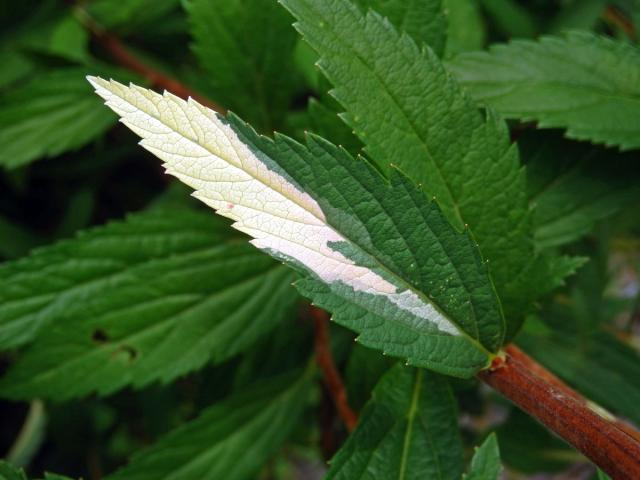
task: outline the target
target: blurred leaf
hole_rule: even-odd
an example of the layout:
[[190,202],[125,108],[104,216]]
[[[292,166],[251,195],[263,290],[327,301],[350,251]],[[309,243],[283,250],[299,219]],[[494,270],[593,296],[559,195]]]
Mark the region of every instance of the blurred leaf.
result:
[[350,405],[359,411],[369,399],[372,391],[383,375],[396,363],[395,359],[382,355],[378,352],[355,343],[348,358],[345,373],[345,378]]
[[509,417],[505,423],[499,426],[496,432],[501,440],[501,456],[505,464],[509,467],[525,474],[532,474],[544,472],[558,472],[583,459],[581,455],[527,414],[514,407],[509,413]]
[[460,477],[462,473],[463,451],[457,428],[456,402],[446,378],[427,371],[396,365],[383,376],[374,390],[372,398],[363,411],[355,430],[332,460],[327,479],[355,480],[378,478],[403,480],[417,478],[439,479],[446,480]]
[[575,29],[590,30],[594,28],[598,22],[607,4],[607,0],[572,0],[565,1],[560,11],[547,28],[547,31],[558,34],[564,31]]
[[2,67],[0,70],[0,89],[4,89],[7,87],[11,86],[34,70],[35,66],[33,61],[26,55],[14,50],[0,50],[0,63]]
[[116,121],[113,116],[100,107],[100,102],[91,95],[91,89],[85,79],[85,70],[78,68],[67,68],[44,74],[24,85],[5,93],[0,99],[0,143],[3,147],[0,153],[0,166],[15,168],[26,164],[43,157],[51,157],[80,147],[105,132]]
[[87,227],[90,223],[95,204],[94,193],[91,189],[85,188],[71,194],[65,210],[65,213],[61,221],[56,230],[55,238],[66,238],[72,236],[74,233]]
[[486,26],[479,7],[479,2],[466,0],[444,0],[443,3],[444,8],[447,13],[447,20],[448,24],[446,46],[446,58],[464,51],[470,51],[482,49],[485,43],[487,34],[486,30]]
[[36,29],[27,29],[24,35],[20,38],[19,43],[20,47],[45,53],[58,56],[74,62],[86,63],[90,57],[88,49],[89,35],[85,27],[80,24],[70,11],[65,11],[51,19],[47,19],[43,25]]
[[0,36],[3,49],[21,54],[34,52],[52,56],[72,62],[85,63],[89,58],[88,46],[89,35],[85,28],[80,24],[72,13],[71,9],[62,3],[51,0],[44,0],[39,2],[31,2],[31,9],[27,12],[23,12],[21,18],[15,20]]
[[99,24],[108,30],[114,30],[121,33],[136,33],[147,25],[156,28],[156,23],[162,23],[169,14],[177,10],[180,5],[180,0],[129,0],[125,1],[117,0],[92,0],[87,6],[89,14]]
[[256,474],[265,461],[277,451],[289,435],[301,416],[310,385],[308,373],[303,375],[289,375],[268,380],[235,394],[227,399],[204,410],[196,419],[171,432],[150,447],[134,456],[129,464],[106,479],[111,480],[167,480],[171,479],[226,480],[240,480],[256,478]]
[[0,460],[0,480],[28,480],[23,470],[16,468],[12,466],[6,462]]
[[527,166],[527,175],[530,203],[534,211],[535,240],[540,249],[570,243],[590,232],[598,221],[615,214],[628,204],[629,200],[640,195],[640,187],[635,179],[640,172],[640,164],[635,156],[617,155],[609,150],[595,149],[589,145],[566,141],[557,135],[530,133],[519,139],[521,155]]
[[572,32],[560,37],[543,37],[537,41],[516,40],[506,44],[492,46],[488,52],[463,53],[450,61],[448,66],[457,78],[475,99],[486,103],[507,117],[526,121],[535,120],[540,128],[566,128],[567,137],[618,147],[624,150],[640,147],[640,49],[627,43],[585,32]]
[[[5,314],[20,314],[4,321],[7,329],[48,326],[29,349],[21,355],[0,383],[2,396],[16,398],[40,397],[62,400],[96,391],[101,394],[108,394],[126,385],[141,386],[156,380],[166,382],[202,366],[209,360],[219,362],[237,354],[278,323],[289,312],[296,298],[291,272],[246,243],[227,240],[227,226],[209,214],[184,211],[156,211],[131,217],[127,221],[88,231],[78,238],[41,249],[31,256],[4,267],[4,280],[10,284],[3,307]],[[7,335],[9,341],[17,339]]]
[[532,38],[536,36],[538,29],[534,18],[529,11],[515,0],[481,0],[482,5],[498,30],[509,38],[513,37]]
[[337,111],[318,100],[311,98],[308,105],[308,112],[312,131],[338,145],[342,146],[351,153],[355,155],[362,150],[362,145],[358,139],[351,131],[347,125],[341,120]]
[[212,98],[224,107],[234,111],[261,131],[271,130],[279,126],[298,86],[298,80],[293,67],[293,54],[297,39],[295,32],[291,26],[292,19],[275,1],[253,0],[192,0],[186,4],[190,17],[194,41],[193,49],[207,75]]
[[599,469],[597,469],[597,480],[611,480],[611,478],[606,474]]
[[364,11],[371,9],[388,18],[391,23],[400,31],[405,32],[412,37],[418,45],[427,44],[437,55],[442,56],[447,38],[447,20],[441,0],[354,0]]
[[0,217],[0,256],[6,259],[11,259],[19,257],[27,253],[32,248],[43,241],[35,234],[3,217]]
[[588,257],[579,256],[559,255],[554,253],[546,255],[544,257],[548,265],[544,268],[542,272],[531,271],[531,280],[536,280],[539,284],[538,288],[541,294],[547,294],[559,287],[564,285],[567,278],[573,275],[584,265],[589,261]]
[[[28,478],[22,469],[17,468],[4,461],[0,460],[0,480],[28,480]],[[43,480],[71,480],[71,478],[65,476],[54,474],[49,473],[45,473]]]
[[324,90],[321,86],[323,78],[319,71],[317,64],[318,56],[316,52],[301,38],[299,38],[294,49],[294,63],[304,79],[308,87],[320,94],[325,94]]
[[502,469],[500,461],[500,454],[496,435],[493,432],[476,451],[472,459],[470,470],[468,474],[463,478],[466,480],[498,480]]

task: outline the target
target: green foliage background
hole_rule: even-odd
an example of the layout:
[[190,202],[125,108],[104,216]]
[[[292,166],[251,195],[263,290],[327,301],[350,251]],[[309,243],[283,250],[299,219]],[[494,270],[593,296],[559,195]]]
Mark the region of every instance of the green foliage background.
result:
[[[385,478],[496,479],[503,467],[509,479],[564,471],[587,461],[499,396],[480,388],[474,379],[453,379],[403,364],[355,342],[351,327],[362,333],[362,344],[413,360],[403,349],[387,349],[388,338],[357,327],[355,306],[337,305],[319,282],[298,282],[301,292],[338,313],[331,329],[333,353],[361,422],[348,439],[313,362],[313,324],[304,301],[292,287],[296,273],[257,251],[226,222],[188,197],[188,190],[164,175],[159,164],[99,101],[84,78],[88,74],[151,86],[150,79],[110,53],[104,32],[120,40],[139,61],[236,114],[264,135],[278,131],[303,142],[307,130],[370,160],[368,173],[334,172],[333,184],[350,186],[343,210],[359,211],[356,183],[339,182],[380,172],[391,178],[392,188],[375,179],[371,194],[382,205],[412,181],[436,203],[449,223],[477,243],[504,311],[507,336],[594,402],[639,426],[640,422],[640,214],[640,48],[640,4],[634,0],[282,0],[97,0],[78,2],[0,2],[0,383],[0,453],[12,463],[0,463],[0,479],[61,478],[45,471],[90,479],[346,479]],[[325,146],[328,165],[341,165],[337,151]],[[293,160],[282,161],[304,178],[312,176]],[[417,229],[405,222],[397,232],[404,239]],[[402,257],[388,246],[379,249],[401,263]]]

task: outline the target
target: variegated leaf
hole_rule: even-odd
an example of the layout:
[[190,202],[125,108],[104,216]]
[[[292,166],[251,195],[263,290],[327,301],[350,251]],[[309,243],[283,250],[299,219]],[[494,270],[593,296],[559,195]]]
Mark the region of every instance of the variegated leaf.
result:
[[161,95],[134,85],[128,86],[97,78],[89,79],[108,106],[122,117],[122,122],[142,137],[141,145],[164,161],[167,171],[195,189],[194,195],[223,215],[234,220],[234,227],[252,236],[252,244],[308,274],[298,285],[301,292],[334,314],[335,320],[359,332],[362,343],[406,359],[410,363],[465,377],[486,366],[502,341],[504,326],[500,305],[475,243],[467,233],[458,233],[448,224],[435,204],[429,200],[401,174],[394,170],[388,182],[370,166],[318,137],[308,136],[306,147],[278,134],[274,141],[258,135],[233,115],[225,119],[191,99],[186,101],[167,93]]

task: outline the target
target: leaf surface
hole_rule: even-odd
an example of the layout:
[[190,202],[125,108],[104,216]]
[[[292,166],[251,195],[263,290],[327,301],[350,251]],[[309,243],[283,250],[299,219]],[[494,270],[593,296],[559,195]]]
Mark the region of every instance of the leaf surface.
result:
[[158,31],[158,22],[167,22],[167,18],[171,13],[175,17],[179,16],[180,0],[128,0],[124,2],[117,0],[95,0],[88,4],[87,8],[91,16],[98,21],[101,25],[109,30],[124,33],[130,32],[139,33],[150,27]]
[[516,0],[480,0],[483,9],[490,19],[494,27],[502,34],[508,37],[526,37],[531,38],[537,36],[538,28],[536,19],[531,11],[520,2]]
[[480,8],[479,2],[470,2],[466,0],[443,0],[443,5],[447,13],[447,21],[448,25],[447,32],[445,56],[447,57],[463,51],[471,51],[481,49],[484,45],[487,34],[487,29]]
[[[23,470],[23,469],[14,467],[14,466],[4,461],[0,461],[0,480],[28,480],[28,478]],[[71,480],[71,478],[65,476],[54,474],[48,473],[44,473],[44,480]]]
[[15,168],[29,163],[42,157],[51,157],[69,150],[77,149],[106,131],[114,123],[112,117],[97,108],[98,103],[88,95],[89,89],[83,79],[85,73],[83,69],[75,68],[66,68],[46,73],[7,93],[0,100],[0,143],[3,147],[0,153],[0,166],[7,168]]
[[456,402],[450,386],[444,377],[420,369],[408,368],[398,364],[389,370],[381,379],[375,388],[371,399],[360,416],[357,428],[332,460],[327,480],[371,480],[383,478],[403,480],[418,478],[445,480],[460,477],[462,473],[463,449],[457,426],[457,413]]
[[258,130],[264,131],[278,127],[298,85],[296,72],[293,68],[293,54],[297,38],[295,32],[291,27],[291,19],[276,1],[252,0],[193,0],[186,3],[190,18],[192,35],[194,39],[193,50],[207,73],[207,81],[213,99],[250,121]]
[[472,460],[469,472],[464,478],[467,480],[498,480],[502,469],[500,459],[500,455],[498,443],[495,433],[492,433],[483,443],[480,447],[477,448]]
[[362,10],[372,9],[388,19],[397,29],[408,34],[419,44],[427,43],[440,57],[443,53],[447,39],[447,16],[444,10],[442,0],[355,0]]
[[613,215],[629,204],[632,199],[640,197],[640,188],[634,178],[640,171],[636,157],[631,154],[620,154],[608,149],[594,149],[587,144],[567,141],[558,136],[533,132],[522,137],[519,143],[523,160],[527,163],[529,200],[534,212],[535,241],[539,248],[555,247],[572,242],[589,233],[597,222]]
[[157,380],[166,382],[202,366],[208,361],[220,362],[240,352],[273,327],[289,313],[296,298],[291,272],[238,239],[228,239],[227,225],[210,215],[183,210],[169,211],[160,210],[130,217],[127,221],[115,223],[86,232],[78,238],[43,248],[22,260],[5,265],[0,276],[4,283],[1,315],[5,342],[25,341],[38,330],[42,331],[32,346],[24,352],[0,382],[2,396],[16,398],[42,397],[61,400],[94,392],[106,394],[128,385],[141,386]]
[[154,445],[134,456],[130,464],[111,475],[106,480],[176,480],[187,479],[210,480],[238,480],[253,479],[266,460],[278,450],[298,421],[306,405],[309,383],[309,374],[297,374],[265,380],[260,384],[237,393],[221,402],[206,409],[194,420],[169,433]]
[[235,220],[234,227],[252,236],[255,246],[307,273],[307,277],[296,283],[300,291],[319,305],[334,313],[335,320],[360,333],[363,344],[452,375],[468,376],[488,364],[490,354],[500,347],[504,332],[502,312],[485,266],[470,235],[456,232],[442,215],[438,207],[398,172],[392,171],[388,182],[366,162],[353,159],[348,153],[315,136],[308,136],[306,147],[278,134],[274,141],[260,136],[232,115],[226,121],[193,100],[185,101],[170,94],[160,95],[142,88],[94,78],[90,79],[108,106],[123,117],[123,122],[143,138],[141,144],[164,161],[167,171],[195,189],[194,195],[226,217]]
[[536,41],[516,40],[507,44],[495,45],[487,52],[464,53],[451,60],[447,66],[474,98],[494,108],[507,117],[536,122],[543,128],[564,128],[568,137],[618,147],[624,150],[640,147],[640,49],[627,43],[591,33],[575,31],[558,37],[543,37]]
[[297,19],[296,27],[320,55],[319,66],[335,87],[332,93],[347,111],[342,117],[362,140],[366,151],[384,172],[394,164],[435,198],[450,222],[459,229],[469,226],[485,258],[490,261],[491,271],[508,319],[522,314],[534,292],[530,285],[524,290],[517,280],[525,277],[535,261],[529,236],[530,232],[524,172],[519,165],[517,149],[511,144],[506,124],[489,112],[485,117],[452,79],[432,50],[419,47],[409,36],[398,34],[391,24],[373,12],[363,15],[356,6],[346,0],[315,2],[311,0],[281,0]]

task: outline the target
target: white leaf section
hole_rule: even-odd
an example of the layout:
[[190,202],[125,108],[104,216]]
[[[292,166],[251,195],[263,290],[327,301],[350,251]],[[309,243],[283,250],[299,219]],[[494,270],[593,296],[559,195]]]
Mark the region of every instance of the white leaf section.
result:
[[162,95],[135,85],[126,86],[117,82],[94,77],[86,77],[108,106],[121,117],[121,121],[142,138],[140,144],[165,162],[166,171],[194,189],[194,195],[222,215],[235,221],[235,228],[253,237],[252,243],[258,248],[272,251],[296,260],[326,283],[342,282],[357,291],[385,297],[398,307],[450,334],[459,335],[459,329],[437,310],[413,291],[399,288],[370,269],[358,265],[330,246],[330,242],[348,242],[343,236],[327,224],[324,213],[316,201],[282,176],[267,167],[248,146],[241,142],[234,130],[220,119],[216,113],[190,98],[186,101],[166,92]]

